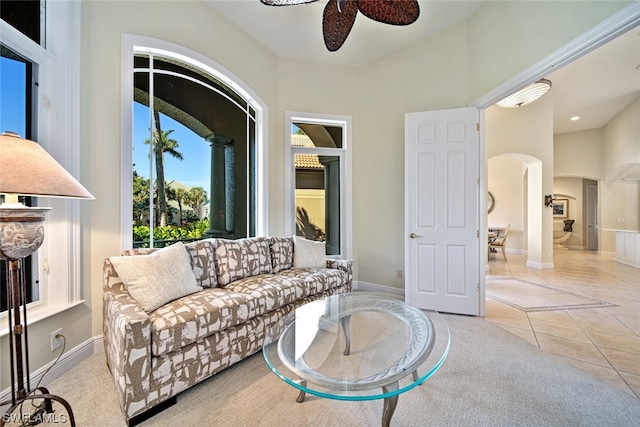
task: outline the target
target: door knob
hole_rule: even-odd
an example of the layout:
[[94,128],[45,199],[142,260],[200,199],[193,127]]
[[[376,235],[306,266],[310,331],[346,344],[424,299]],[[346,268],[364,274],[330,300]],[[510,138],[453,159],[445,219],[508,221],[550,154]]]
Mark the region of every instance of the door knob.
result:
[[418,235],[412,232],[413,233],[410,233],[409,237],[413,239],[417,238],[418,237],[423,237],[420,235]]

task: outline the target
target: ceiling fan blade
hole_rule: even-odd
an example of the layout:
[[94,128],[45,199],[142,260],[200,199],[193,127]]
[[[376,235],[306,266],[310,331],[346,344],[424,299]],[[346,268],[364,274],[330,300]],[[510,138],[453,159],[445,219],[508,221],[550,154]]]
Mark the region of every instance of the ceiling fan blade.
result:
[[414,22],[418,19],[420,12],[417,0],[357,0],[357,4],[359,11],[368,17],[379,22],[394,25],[408,25]]
[[271,6],[285,6],[303,4],[309,3],[317,1],[318,0],[260,0],[263,4]]
[[356,0],[349,0],[341,2],[341,11],[336,0],[330,0],[325,7],[323,14],[323,31],[324,41],[327,48],[331,52],[336,51],[343,45],[354,24],[358,9]]

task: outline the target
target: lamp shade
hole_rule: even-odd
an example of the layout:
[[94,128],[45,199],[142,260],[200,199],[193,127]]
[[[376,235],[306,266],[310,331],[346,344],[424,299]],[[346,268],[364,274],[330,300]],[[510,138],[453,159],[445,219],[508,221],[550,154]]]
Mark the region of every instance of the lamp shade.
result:
[[40,145],[35,142],[21,138],[15,133],[5,132],[0,137],[0,193],[30,196],[59,197],[94,199],[93,195],[88,191],[50,155]]

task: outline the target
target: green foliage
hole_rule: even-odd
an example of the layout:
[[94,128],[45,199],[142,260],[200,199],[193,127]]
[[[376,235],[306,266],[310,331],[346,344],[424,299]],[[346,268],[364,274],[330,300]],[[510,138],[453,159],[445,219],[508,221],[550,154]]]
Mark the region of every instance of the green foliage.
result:
[[[162,227],[154,227],[154,241],[169,241],[192,240],[197,240],[205,237],[205,233],[209,228],[209,220],[198,220],[181,226],[175,225],[170,225]],[[147,247],[150,235],[149,226],[135,226],[133,229],[133,238],[136,243],[134,247]]]

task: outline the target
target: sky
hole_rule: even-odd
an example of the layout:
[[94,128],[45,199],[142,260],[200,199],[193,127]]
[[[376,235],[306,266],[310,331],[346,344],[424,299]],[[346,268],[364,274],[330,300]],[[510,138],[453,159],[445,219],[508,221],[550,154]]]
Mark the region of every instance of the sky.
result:
[[24,63],[2,57],[0,60],[0,132],[11,131],[18,133],[22,137],[26,137],[25,118],[25,95],[24,90],[25,70],[26,68]]
[[[208,143],[185,127],[168,117],[161,115],[161,125],[163,130],[173,129],[172,138],[178,141],[179,145],[177,149],[184,157],[182,161],[175,159],[169,155],[165,155],[165,177],[167,181],[176,180],[181,182],[190,187],[203,187],[210,196],[210,148]],[[0,62],[0,132],[11,131],[18,133],[22,137],[33,137],[26,134],[25,119],[25,63],[1,57]],[[149,147],[142,142],[149,138],[149,120],[148,107],[134,102],[134,149],[133,158],[138,174],[147,178],[149,177]]]
[[[162,114],[160,120],[162,131],[174,130],[169,137],[175,139],[179,144],[177,151],[181,153],[184,159],[181,161],[172,157],[171,155],[165,154],[165,181],[177,180],[190,187],[203,187],[210,196],[210,161],[211,153],[209,143],[178,122]],[[147,106],[134,102],[134,123],[133,140],[134,144],[133,159],[137,173],[145,178],[149,178],[149,145],[145,145],[144,141],[150,139],[149,128],[149,110]]]

